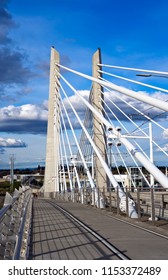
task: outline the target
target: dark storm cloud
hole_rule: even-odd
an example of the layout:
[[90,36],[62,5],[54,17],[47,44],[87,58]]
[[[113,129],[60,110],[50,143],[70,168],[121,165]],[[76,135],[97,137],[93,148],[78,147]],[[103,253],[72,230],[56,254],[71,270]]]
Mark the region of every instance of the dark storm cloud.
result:
[[0,0],[0,95],[3,96],[7,94],[8,90],[7,86],[10,87],[14,85],[25,85],[32,76],[31,70],[26,67],[26,55],[22,52],[24,51],[17,50],[15,49],[15,45],[9,35],[9,31],[13,28],[17,26],[13,19],[12,18],[11,14],[8,12],[7,7],[9,1],[5,0]]
[[23,65],[24,55],[20,52],[16,51],[12,52],[11,49],[7,48],[3,48],[1,49],[0,50],[0,82],[4,84],[22,84],[27,83],[27,81],[32,75],[31,71],[26,67]]
[[0,1],[0,44],[4,45],[10,43],[11,41],[11,40],[8,35],[9,29],[15,27],[16,25],[12,18],[12,17],[9,12],[8,12],[6,8],[9,1],[1,0]]
[[0,154],[4,154],[5,153],[5,149],[4,148],[0,148]]
[[50,63],[47,61],[41,61],[40,63],[35,66],[41,71],[43,76],[45,77],[49,77],[50,67]]
[[12,17],[8,12],[7,10],[0,6],[0,24],[4,26],[4,27],[7,26],[7,27],[10,26],[8,27],[15,25],[15,24],[12,19]]
[[0,0],[0,7],[6,7],[10,1],[11,0]]
[[62,54],[60,58],[60,62],[61,64],[66,66],[70,65],[71,61],[70,57],[66,55]]
[[[50,65],[49,61],[41,61],[40,63],[36,65],[37,68],[41,70],[44,76],[48,77],[49,75],[50,69]],[[67,56],[63,54],[60,57],[60,64],[61,64],[68,67],[69,65],[70,67],[71,62],[70,58]],[[61,70],[62,73],[67,72],[66,70],[62,69]]]
[[35,134],[33,135],[40,134],[46,134],[47,132],[47,121],[43,120],[16,120],[12,119],[11,121],[10,119],[8,120],[3,121],[0,127],[0,132],[10,133],[27,134]]

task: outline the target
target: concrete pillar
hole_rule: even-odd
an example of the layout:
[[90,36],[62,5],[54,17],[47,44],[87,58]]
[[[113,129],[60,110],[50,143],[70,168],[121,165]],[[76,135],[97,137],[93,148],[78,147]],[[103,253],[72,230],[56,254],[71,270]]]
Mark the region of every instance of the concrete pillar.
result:
[[59,72],[59,67],[55,65],[55,63],[59,63],[59,53],[52,46],[51,50],[50,63],[50,77],[49,90],[48,113],[48,123],[47,132],[46,155],[45,172],[44,185],[44,196],[46,197],[55,196],[55,193],[60,190],[59,189],[58,168],[59,164],[59,153],[60,131],[60,98],[59,87],[56,83],[55,72],[56,68]]
[[[103,158],[107,163],[106,144],[106,139],[104,131],[104,124],[97,118],[98,117],[93,115],[93,137],[94,142],[99,150]],[[103,189],[103,187],[106,191],[108,181],[105,170],[104,169],[99,159],[95,154],[94,157],[94,165],[95,173],[96,185],[102,193]],[[97,83],[93,82],[92,86],[91,97],[91,102],[94,107],[98,111],[102,114],[103,114],[102,108],[103,104],[101,97],[103,100],[104,97],[101,91],[103,91],[102,87]],[[98,49],[93,56],[92,61],[92,73],[93,77],[97,78],[99,78],[97,77],[102,75],[96,71],[100,70],[100,66],[97,65],[101,63],[101,56],[100,49]]]

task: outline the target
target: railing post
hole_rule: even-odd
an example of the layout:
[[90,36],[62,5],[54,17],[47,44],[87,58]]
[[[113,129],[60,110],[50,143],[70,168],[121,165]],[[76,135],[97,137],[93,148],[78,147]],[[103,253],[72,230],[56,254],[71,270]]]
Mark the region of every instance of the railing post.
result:
[[105,187],[103,185],[103,192],[102,193],[103,199],[106,205],[106,198],[105,191]]
[[110,183],[109,196],[109,207],[110,213],[112,211],[112,207],[111,202],[112,204],[111,193],[111,185]]
[[82,197],[83,201],[83,204],[86,204],[86,198],[83,196],[85,195],[84,192],[84,187],[82,187],[82,195],[83,199]]
[[91,191],[93,191],[93,197],[92,195],[93,199],[93,206],[96,207],[95,202],[95,188]]
[[140,201],[140,190],[138,185],[137,188],[137,204],[138,216],[139,220],[141,218],[141,214]]
[[126,186],[126,216],[130,217],[129,216],[129,209],[128,202],[129,204],[128,199],[128,190]]
[[98,208],[100,208],[100,190],[98,186]]
[[118,185],[117,187],[117,215],[121,214],[120,213],[119,202],[120,204],[119,192]]
[[155,223],[155,211],[154,196],[154,189],[152,185],[150,189],[151,195],[151,219],[153,223],[154,225]]

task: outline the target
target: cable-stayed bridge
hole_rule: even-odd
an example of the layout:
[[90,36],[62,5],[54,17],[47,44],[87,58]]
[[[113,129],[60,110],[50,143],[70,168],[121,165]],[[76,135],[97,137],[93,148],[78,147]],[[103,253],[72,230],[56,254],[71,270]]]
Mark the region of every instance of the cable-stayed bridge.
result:
[[[107,190],[111,184],[114,189],[118,189],[121,201],[125,199],[125,194],[123,190],[126,186],[122,179],[122,174],[120,174],[119,165],[124,165],[127,176],[127,187],[131,186],[136,189],[135,182],[131,173],[131,167],[136,167],[138,173],[140,173],[145,184],[149,188],[155,185],[155,180],[162,188],[167,188],[168,184],[168,178],[154,163],[154,151],[159,151],[166,160],[167,156],[166,147],[156,142],[152,132],[156,130],[158,135],[162,138],[166,136],[166,127],[159,121],[162,116],[165,123],[168,108],[166,100],[160,100],[140,91],[136,92],[125,87],[113,83],[107,79],[105,75],[123,80],[149,88],[159,92],[165,93],[168,91],[159,87],[153,86],[119,76],[113,74],[103,70],[103,66],[112,69],[118,66],[102,65],[101,60],[100,49],[93,55],[93,75],[91,76],[75,71],[60,64],[59,59],[59,55],[53,47],[51,54],[50,94],[49,101],[49,116],[47,140],[46,167],[44,190],[45,196],[69,190],[72,194],[74,190],[71,173],[74,171],[77,182],[77,189],[82,190],[80,174],[77,170],[79,166],[83,167],[87,177],[86,180],[91,189],[95,191],[95,195],[98,196],[98,191],[102,192],[103,188]],[[91,81],[89,96],[84,96],[62,75],[66,71],[74,74],[74,81],[78,76]],[[111,171],[110,161],[112,161],[120,177],[120,185]],[[84,121],[81,117],[81,112],[74,107],[78,105],[81,111],[85,105],[85,116]],[[80,140],[77,138],[75,126],[82,130]],[[76,155],[74,155],[70,143],[74,141],[76,148]],[[99,206],[104,208],[104,200],[99,197]],[[130,204],[130,215],[136,215]],[[123,66],[123,70],[142,71],[139,69],[125,69]],[[66,173],[69,180],[69,188],[67,187]],[[74,140],[67,135],[70,130]],[[148,176],[141,171],[143,166]],[[142,182],[137,182],[143,187]],[[144,148],[144,146],[147,150],[147,154]],[[143,73],[147,73],[144,69]]]
[[[91,224],[95,230],[101,231],[101,236],[93,236],[101,240],[104,228],[95,229],[97,225],[91,219],[91,215],[95,216],[95,209],[107,209],[114,213],[125,215],[132,220],[140,220],[145,213],[153,223],[160,218],[166,220],[168,211],[168,203],[167,192],[168,188],[167,165],[168,148],[166,141],[168,136],[167,121],[168,106],[167,101],[167,90],[163,88],[154,81],[156,85],[143,83],[143,77],[159,78],[168,77],[168,73],[150,70],[117,66],[102,63],[100,49],[93,55],[91,76],[61,64],[60,54],[51,47],[49,104],[45,174],[44,186],[39,192],[41,199],[34,199],[33,213],[30,199],[25,201],[21,198],[25,192],[31,192],[26,188],[14,193],[14,198],[7,197],[1,216],[1,249],[5,257],[17,259],[21,254],[23,258],[27,258],[27,249],[23,250],[22,241],[25,224],[27,228],[27,235],[25,239],[30,241],[23,248],[31,247],[31,258],[71,259],[92,258],[90,253],[81,255],[79,251],[80,241],[76,240],[77,253],[70,252],[65,256],[67,240],[64,235],[60,238],[64,239],[62,248],[58,249],[56,240],[64,216],[71,219],[78,213],[79,220],[70,221],[83,227],[80,223],[83,218],[85,223]],[[118,252],[112,245],[111,236],[109,243],[107,240],[111,231],[109,226],[109,232],[105,234],[104,246],[113,252],[112,254],[103,249],[102,257],[93,246],[94,240],[90,241],[93,254],[92,259],[105,258],[113,259],[113,255],[122,259],[137,258],[143,258],[143,255],[138,255],[127,248],[128,254],[121,253],[123,248],[117,242]],[[50,234],[50,238],[44,230],[45,239],[49,238],[54,248],[50,248],[49,243],[45,244],[45,249],[40,249],[33,238],[37,237],[34,225],[40,229],[45,222]],[[15,227],[16,219],[13,215],[13,206],[18,199],[22,200],[14,208],[17,213],[18,206],[22,208],[26,203],[28,209],[23,211],[22,223]],[[157,235],[160,248],[165,250],[165,244],[166,236]],[[132,234],[132,227],[127,225],[127,229],[122,228],[122,232],[127,231],[126,235]],[[87,235],[81,243],[84,250],[91,250],[83,244],[89,240]],[[110,219],[97,213],[97,218],[100,224],[102,220]],[[8,210],[13,220],[6,218],[8,222],[2,223]],[[11,223],[12,239],[5,225]],[[142,236],[137,231],[136,236],[140,241]],[[41,244],[43,238],[40,236],[37,243]],[[32,227],[30,230],[30,217],[32,217]],[[92,207],[82,215],[87,207]],[[154,248],[152,253],[158,258]],[[59,257],[59,249],[64,254]],[[167,258],[164,252],[162,258]],[[31,238],[27,237],[31,231]],[[6,242],[12,244],[7,247]],[[71,234],[66,232],[70,239]],[[37,220],[40,214],[41,219]],[[111,225],[115,223],[111,220]],[[144,242],[144,247],[148,245]],[[43,250],[48,250],[45,254]],[[108,220],[106,226],[110,223]]]

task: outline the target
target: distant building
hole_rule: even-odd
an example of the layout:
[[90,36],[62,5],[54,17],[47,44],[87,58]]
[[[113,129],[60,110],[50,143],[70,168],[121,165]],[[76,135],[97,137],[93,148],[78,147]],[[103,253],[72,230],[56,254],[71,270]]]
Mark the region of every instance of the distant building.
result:
[[[13,176],[13,180],[20,181],[22,181],[25,177],[30,178],[32,177],[38,181],[40,181],[44,179],[44,175],[39,174],[41,173],[37,173],[35,174],[14,174]],[[3,180],[6,181],[10,181],[11,179],[11,175],[5,175],[7,176],[3,176]]]

